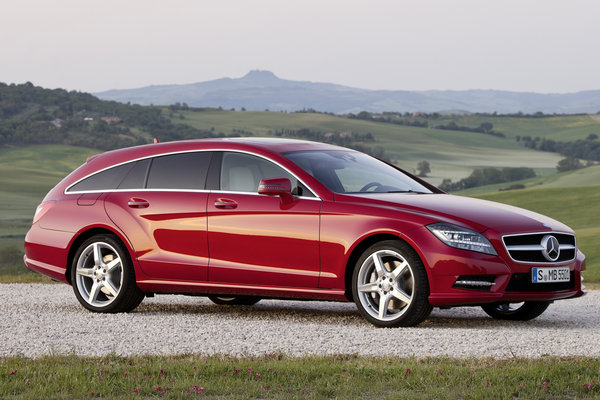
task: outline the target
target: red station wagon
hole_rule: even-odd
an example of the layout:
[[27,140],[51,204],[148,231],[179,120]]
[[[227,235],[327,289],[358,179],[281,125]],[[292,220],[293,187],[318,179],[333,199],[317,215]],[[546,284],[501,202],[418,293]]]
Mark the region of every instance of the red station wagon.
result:
[[160,143],[117,150],[93,156],[50,191],[39,206],[25,241],[25,264],[32,270],[72,285],[76,297],[85,308],[97,312],[127,312],[137,307],[146,295],[165,294],[207,295],[214,303],[251,305],[263,298],[354,301],[364,317],[378,327],[413,326],[427,318],[433,307],[481,306],[492,318],[526,320],[537,317],[555,300],[583,296],[581,273],[585,268],[585,257],[577,248],[575,234],[568,226],[542,215],[503,204],[450,195],[396,167],[357,151],[321,143],[273,138],[238,138]]

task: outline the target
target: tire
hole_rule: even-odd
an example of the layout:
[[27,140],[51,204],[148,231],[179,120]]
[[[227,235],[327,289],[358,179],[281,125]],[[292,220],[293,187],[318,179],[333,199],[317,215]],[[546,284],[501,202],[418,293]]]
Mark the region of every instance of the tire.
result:
[[482,308],[492,318],[504,320],[516,320],[525,321],[533,319],[539,316],[547,309],[551,302],[538,302],[528,301],[530,302],[516,303],[498,303],[483,305]]
[[404,327],[417,325],[428,317],[433,307],[428,303],[429,289],[427,276],[424,265],[414,250],[406,243],[392,240],[388,240],[374,244],[365,251],[358,260],[354,269],[352,283],[352,289],[354,300],[361,314],[370,322],[378,327]]
[[78,249],[73,260],[71,271],[71,281],[75,295],[80,303],[88,310],[96,312],[107,313],[128,312],[137,307],[146,296],[136,285],[134,269],[127,250],[116,236],[108,234],[100,234],[92,237],[85,241]]
[[261,300],[261,298],[252,296],[225,296],[227,295],[219,296],[214,296],[212,295],[207,297],[214,303],[220,305],[245,305],[250,306],[255,304]]

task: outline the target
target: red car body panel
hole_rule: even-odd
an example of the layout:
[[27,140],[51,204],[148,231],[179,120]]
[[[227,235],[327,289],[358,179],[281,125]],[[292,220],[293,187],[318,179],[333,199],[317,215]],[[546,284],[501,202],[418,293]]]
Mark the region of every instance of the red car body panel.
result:
[[[235,139],[172,142],[121,149],[92,157],[49,192],[42,204],[51,204],[32,226],[25,239],[25,263],[30,269],[68,283],[71,257],[84,238],[100,230],[116,234],[126,246],[134,266],[137,284],[142,291],[155,293],[238,294],[288,298],[302,298],[350,301],[349,278],[357,257],[367,244],[383,238],[398,238],[408,243],[417,253],[425,265],[430,289],[429,303],[434,306],[481,304],[500,301],[552,300],[582,296],[581,271],[585,269],[585,256],[577,250],[575,259],[559,264],[570,268],[575,283],[568,290],[519,292],[506,290],[512,275],[529,273],[533,264],[513,261],[501,240],[504,235],[543,232],[574,233],[567,226],[542,215],[502,204],[443,194],[339,194],[333,192],[282,154],[293,151],[340,149],[326,144],[297,141]],[[314,193],[315,197],[295,197],[290,204],[283,197],[213,190],[127,190],[71,194],[66,189],[83,178],[111,166],[146,157],[189,151],[237,151],[256,155],[273,161],[293,174]],[[479,232],[489,240],[498,254],[491,255],[449,247],[436,238],[425,226],[437,222],[449,223]],[[494,275],[494,285],[486,291],[453,287],[458,276]]]

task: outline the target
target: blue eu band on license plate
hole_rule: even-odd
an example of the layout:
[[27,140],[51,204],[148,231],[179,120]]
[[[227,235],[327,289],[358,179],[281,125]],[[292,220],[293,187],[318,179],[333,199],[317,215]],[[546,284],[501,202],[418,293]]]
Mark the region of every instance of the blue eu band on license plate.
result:
[[532,270],[532,283],[543,283],[566,282],[570,282],[570,271],[568,267],[559,267],[543,268],[534,267]]

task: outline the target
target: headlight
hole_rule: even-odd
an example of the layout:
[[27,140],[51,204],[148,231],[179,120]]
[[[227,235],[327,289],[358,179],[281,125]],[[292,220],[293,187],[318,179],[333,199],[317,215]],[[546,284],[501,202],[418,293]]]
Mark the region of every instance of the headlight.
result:
[[436,223],[426,226],[437,238],[450,247],[488,254],[493,255],[497,255],[497,254],[494,248],[487,238],[477,232],[446,223]]

